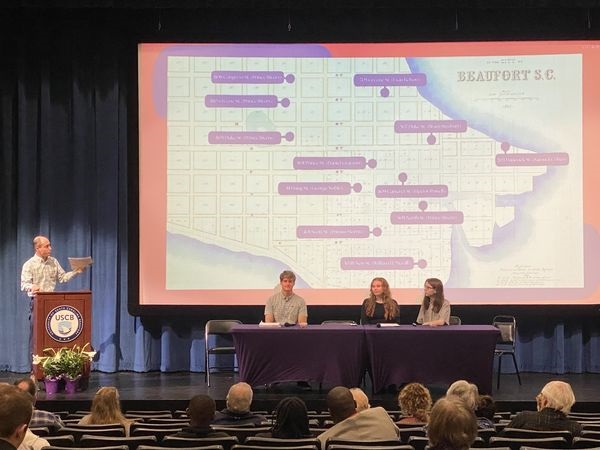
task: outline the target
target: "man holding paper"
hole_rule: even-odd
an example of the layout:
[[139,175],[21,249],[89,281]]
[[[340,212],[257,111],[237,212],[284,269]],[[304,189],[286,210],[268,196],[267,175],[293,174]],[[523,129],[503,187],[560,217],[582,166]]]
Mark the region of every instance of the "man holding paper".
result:
[[22,268],[21,279],[21,290],[27,292],[29,297],[33,297],[39,292],[53,292],[57,282],[65,283],[84,270],[81,267],[66,273],[57,259],[51,256],[52,247],[48,238],[44,236],[36,236],[33,240],[35,255],[25,262]]

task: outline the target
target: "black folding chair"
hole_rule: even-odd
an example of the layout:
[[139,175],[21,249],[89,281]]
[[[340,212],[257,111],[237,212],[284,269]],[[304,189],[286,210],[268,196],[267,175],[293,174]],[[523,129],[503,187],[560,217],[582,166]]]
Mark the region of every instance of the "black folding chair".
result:
[[205,326],[205,381],[210,388],[210,372],[211,368],[218,369],[223,369],[223,366],[211,365],[211,355],[231,355],[234,359],[233,365],[228,367],[235,372],[236,367],[235,360],[235,348],[230,341],[225,346],[218,341],[225,338],[232,342],[231,330],[233,326],[242,323],[238,320],[209,320]]

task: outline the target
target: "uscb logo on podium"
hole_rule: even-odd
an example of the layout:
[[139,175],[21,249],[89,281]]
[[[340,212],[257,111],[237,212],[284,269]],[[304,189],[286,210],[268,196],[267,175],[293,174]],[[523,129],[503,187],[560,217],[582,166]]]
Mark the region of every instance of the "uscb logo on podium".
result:
[[55,340],[61,342],[70,342],[78,338],[83,329],[83,319],[81,313],[74,307],[66,305],[61,305],[51,310],[48,314],[46,320],[46,332]]

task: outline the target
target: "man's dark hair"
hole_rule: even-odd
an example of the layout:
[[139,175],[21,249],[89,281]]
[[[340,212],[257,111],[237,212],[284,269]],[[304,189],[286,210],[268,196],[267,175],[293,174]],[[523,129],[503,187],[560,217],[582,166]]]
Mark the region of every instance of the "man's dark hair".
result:
[[347,387],[339,386],[331,389],[328,394],[326,399],[328,408],[334,422],[337,423],[342,421],[356,413],[356,404],[351,392]]
[[216,409],[215,401],[208,395],[201,394],[193,397],[190,401],[187,410],[191,426],[199,427],[202,426],[208,426],[214,418]]
[[24,378],[17,380],[16,380],[13,385],[18,387],[19,384],[24,383],[27,385],[27,389],[25,391],[29,393],[32,397],[36,397],[37,390],[37,386],[36,385],[31,378]]
[[18,427],[24,424],[28,424],[31,418],[33,409],[31,397],[28,393],[8,384],[0,385],[0,438],[9,438],[15,431]]
[[478,405],[475,413],[477,417],[483,417],[488,419],[494,422],[494,416],[496,412],[496,406],[494,400],[491,396],[487,395],[480,395],[478,399]]

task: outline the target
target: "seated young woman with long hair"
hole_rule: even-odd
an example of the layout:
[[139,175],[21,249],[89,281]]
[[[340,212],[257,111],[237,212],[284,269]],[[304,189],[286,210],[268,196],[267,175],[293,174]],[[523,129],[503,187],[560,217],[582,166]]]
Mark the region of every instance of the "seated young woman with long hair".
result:
[[424,297],[418,315],[416,322],[426,326],[439,326],[448,325],[451,312],[451,307],[449,302],[445,297],[443,283],[438,278],[428,278],[424,284]]
[[82,425],[101,424],[117,424],[122,425],[125,429],[125,435],[129,437],[129,429],[134,420],[128,419],[122,414],[120,404],[118,390],[114,387],[101,387],[96,393],[93,399],[91,407],[91,413],[83,417],[78,423]]
[[388,282],[383,278],[377,277],[372,280],[370,287],[370,296],[363,301],[361,312],[361,318],[360,323],[363,325],[371,325],[381,323],[393,323],[398,321],[399,317],[399,310],[398,303],[392,298]]

